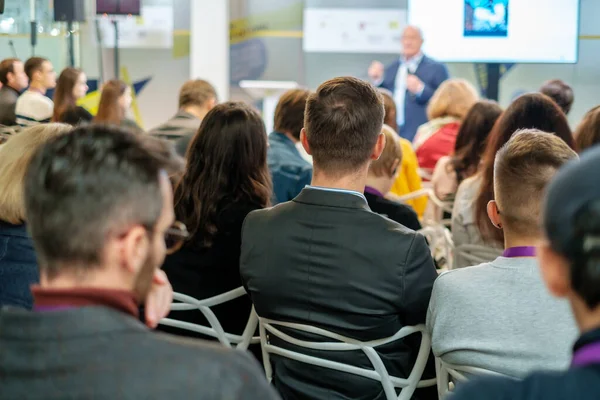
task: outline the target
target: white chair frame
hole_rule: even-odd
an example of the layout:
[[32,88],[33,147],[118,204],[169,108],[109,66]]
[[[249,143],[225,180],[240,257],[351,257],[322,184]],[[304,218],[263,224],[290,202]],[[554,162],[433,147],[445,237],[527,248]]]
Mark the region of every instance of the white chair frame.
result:
[[455,264],[458,257],[467,261],[468,266],[473,266],[492,261],[500,255],[501,255],[501,250],[490,249],[489,247],[481,245],[467,244],[462,244],[454,248]]
[[210,326],[205,326],[177,320],[170,318],[163,318],[159,323],[162,325],[174,327],[195,332],[218,339],[220,343],[229,348],[235,348],[243,350],[247,350],[250,344],[255,344],[260,343],[260,338],[253,336],[256,330],[258,323],[258,316],[252,311],[249,317],[248,322],[242,335],[226,333],[211,308],[246,295],[246,290],[242,287],[227,292],[207,299],[198,300],[190,296],[179,293],[174,293],[174,301],[171,306],[171,311],[198,310],[204,315]]
[[515,379],[506,375],[476,367],[466,366],[459,366],[444,362],[441,358],[437,357],[435,358],[438,394],[440,400],[443,400],[448,394],[451,391],[450,384],[454,382],[465,382],[470,378],[464,374],[483,376],[494,376]]
[[[307,325],[272,320],[259,317],[259,327],[263,361],[266,374],[270,382],[272,378],[272,368],[270,360],[270,354],[275,354],[290,359],[312,365],[335,370],[367,378],[381,382],[387,400],[410,400],[416,388],[428,387],[436,385],[436,378],[420,381],[430,352],[431,341],[424,325],[410,326],[404,327],[393,336],[377,340],[365,342],[349,338],[315,327]],[[375,348],[398,340],[417,332],[421,332],[422,338],[416,362],[408,378],[391,377]],[[339,351],[345,351],[362,350],[372,363],[374,370],[362,368],[334,361],[327,360],[293,351],[269,343],[268,333],[290,344],[308,349],[334,352]],[[276,326],[288,328],[298,331],[314,334],[334,340],[327,342],[313,342],[299,339],[281,331]],[[396,388],[402,388],[400,395],[396,395]]]

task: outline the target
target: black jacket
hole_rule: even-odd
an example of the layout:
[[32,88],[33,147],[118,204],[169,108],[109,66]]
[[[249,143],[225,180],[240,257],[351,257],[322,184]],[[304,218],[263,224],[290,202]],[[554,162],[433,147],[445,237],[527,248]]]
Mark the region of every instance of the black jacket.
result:
[[[517,381],[499,378],[480,378],[458,386],[456,391],[451,400],[477,400],[481,399],[492,400],[594,400],[600,399],[600,360],[584,366],[571,367],[568,371],[552,372],[540,372],[532,374],[522,381]],[[576,351],[589,344],[600,344],[600,329],[582,335],[576,343],[574,349]]]
[[371,210],[374,212],[387,217],[394,221],[399,223],[411,229],[416,231],[421,229],[421,225],[415,212],[410,206],[388,200],[382,197],[369,193],[365,193],[365,197]]
[[[308,324],[361,340],[372,340],[391,336],[404,326],[424,323],[433,283],[437,275],[429,250],[423,237],[401,225],[370,211],[362,194],[306,188],[294,200],[266,210],[255,211],[247,217],[242,231],[241,276],[259,315],[267,318]],[[274,372],[273,382],[284,399],[385,399],[381,383],[276,357],[272,357]],[[406,377],[414,364],[420,336],[379,348],[383,360],[392,375]],[[341,352],[326,355],[315,352],[319,356],[371,368],[369,361],[362,352]]]
[[[239,264],[242,224],[248,213],[259,208],[256,204],[239,204],[220,211],[217,226],[218,232],[211,247],[203,248],[199,243],[189,243],[176,253],[168,256],[165,260],[163,268],[169,279],[175,292],[182,293],[198,299],[202,299],[215,296],[240,287],[242,283],[239,270]],[[252,305],[249,297],[246,296],[211,308],[227,333],[241,334],[246,326],[250,313]],[[190,311],[175,311],[170,313],[168,317],[178,320],[208,326],[208,322],[199,310]],[[159,329],[166,332],[181,335],[195,337],[204,337],[193,332],[159,325]]]
[[16,116],[15,111],[16,107],[16,103],[20,94],[18,91],[7,85],[4,85],[0,90],[0,125],[11,126],[16,126]]

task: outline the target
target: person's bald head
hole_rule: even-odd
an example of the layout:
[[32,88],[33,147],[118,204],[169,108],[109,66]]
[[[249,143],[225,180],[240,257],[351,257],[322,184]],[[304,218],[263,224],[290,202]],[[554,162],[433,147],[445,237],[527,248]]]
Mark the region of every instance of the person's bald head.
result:
[[423,34],[420,28],[415,26],[409,25],[404,30],[401,39],[403,50],[403,55],[407,58],[411,58],[417,55],[421,50],[424,41]]

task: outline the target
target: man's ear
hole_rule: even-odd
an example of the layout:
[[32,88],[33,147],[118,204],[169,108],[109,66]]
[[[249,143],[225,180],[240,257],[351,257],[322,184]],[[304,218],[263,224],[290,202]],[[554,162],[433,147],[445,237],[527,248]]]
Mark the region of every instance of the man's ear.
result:
[[377,139],[377,141],[370,158],[373,160],[378,160],[380,157],[385,147],[386,143],[386,138],[384,134],[380,133]]
[[146,260],[151,245],[149,235],[146,229],[140,226],[135,226],[123,237],[120,240],[120,265],[130,273],[137,275]]
[[545,242],[537,246],[537,257],[541,272],[547,288],[555,297],[567,297],[571,291],[570,276],[569,263],[564,257],[552,250],[548,243]]
[[497,204],[495,200],[492,200],[488,202],[487,207],[487,213],[492,223],[496,228],[501,229],[502,229],[502,224],[500,216],[500,212],[498,208]]
[[304,149],[307,153],[307,154],[312,155],[308,141],[305,128],[302,128],[301,132],[300,133],[300,140]]

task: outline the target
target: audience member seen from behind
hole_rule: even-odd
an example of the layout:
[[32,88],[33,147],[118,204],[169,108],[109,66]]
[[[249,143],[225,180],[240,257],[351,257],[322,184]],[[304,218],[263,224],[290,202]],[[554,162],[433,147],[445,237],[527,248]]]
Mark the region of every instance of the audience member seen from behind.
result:
[[217,96],[215,88],[207,81],[198,79],[186,82],[181,88],[179,94],[179,110],[173,117],[163,124],[150,131],[149,134],[157,136],[165,139],[176,141],[176,148],[178,153],[184,157],[190,142],[198,130],[202,121],[206,115],[217,103]]
[[0,62],[0,82],[2,86],[0,89],[0,125],[9,126],[16,126],[16,117],[15,110],[17,101],[22,91],[26,89],[30,81],[24,71],[24,64],[18,58],[9,58]]
[[47,90],[55,88],[56,84],[56,74],[50,61],[46,59],[38,57],[32,57],[25,62],[24,69],[29,81],[29,89],[19,96],[16,105],[15,111],[17,124],[21,126],[30,126],[42,123],[50,122],[53,115],[54,104],[52,100],[46,96]]
[[23,192],[26,169],[34,153],[38,148],[51,139],[68,131],[71,127],[61,124],[45,124],[27,128],[13,137],[4,145],[0,149],[0,250],[0,305],[32,309],[33,301],[30,290],[31,285],[39,282],[38,266],[32,240],[27,231]]
[[440,158],[435,168],[432,179],[433,190],[438,198],[444,200],[453,200],[459,184],[464,180],[474,175],[478,169],[488,136],[495,123],[502,113],[502,108],[495,102],[484,100],[475,104],[467,114],[459,130],[453,154]]
[[132,102],[132,95],[131,88],[125,82],[118,80],[109,80],[102,88],[100,101],[98,111],[93,121],[100,124],[108,124],[130,130],[135,133],[140,133],[144,131],[133,121],[127,118],[127,114],[129,113]]
[[401,146],[396,133],[391,127],[384,125],[383,129],[383,133],[385,137],[385,147],[379,159],[373,161],[369,168],[364,194],[370,209],[374,212],[385,216],[415,231],[421,229],[421,225],[416,214],[413,209],[409,206],[389,200],[385,198],[400,171],[402,156]]
[[[41,285],[33,288],[35,313],[15,310],[0,310],[0,345],[3,350],[0,367],[3,372],[2,393],[4,397],[24,399],[35,398],[88,397],[91,393],[98,399],[129,398],[171,398],[239,399],[276,398],[256,363],[242,353],[166,337],[152,332],[138,320],[138,306],[143,303],[155,312],[153,317],[160,318],[169,307],[173,295],[168,282],[159,268],[167,252],[166,243],[175,244],[183,231],[174,224],[172,194],[165,167],[143,143],[145,138],[123,130],[104,126],[85,126],[47,144],[34,156],[27,173],[25,184],[26,216],[39,261]],[[35,364],[23,364],[23,359],[36,360]]]
[[[494,260],[502,252],[503,238],[503,233],[492,225],[487,214],[487,203],[493,199],[493,166],[496,153],[510,138],[517,131],[521,129],[536,129],[546,132],[553,133],[567,143],[570,147],[574,149],[574,140],[567,120],[564,114],[554,102],[544,95],[538,94],[526,94],[516,99],[506,110],[497,121],[488,138],[485,151],[482,157],[481,164],[477,174],[463,181],[458,188],[454,204],[452,216],[452,231],[455,248],[455,267],[460,268]],[[470,250],[462,250],[468,246]]]
[[600,106],[596,106],[586,113],[581,122],[574,133],[577,149],[581,152],[599,143],[600,143]]
[[546,95],[552,99],[563,111],[567,115],[568,115],[572,107],[574,100],[574,93],[572,88],[567,84],[563,81],[559,79],[556,79],[545,82],[540,89],[541,93]]
[[53,122],[60,122],[75,125],[92,121],[93,117],[85,108],[77,105],[77,101],[84,98],[88,91],[87,78],[84,72],[80,69],[68,67],[59,75],[54,96],[54,107]]
[[312,176],[312,165],[305,160],[297,149],[296,145],[300,140],[300,133],[304,124],[304,113],[306,102],[310,92],[302,89],[294,89],[283,94],[279,101],[275,110],[274,123],[274,131],[269,136],[269,147],[267,155],[268,166],[272,176],[275,202],[280,203],[291,200],[297,196],[306,185],[310,184]]
[[419,127],[413,143],[420,167],[426,175],[431,176],[439,159],[452,153],[454,149],[458,133],[462,122],[470,109],[478,100],[479,96],[476,90],[468,81],[461,79],[450,79],[441,84],[433,96],[427,109],[428,122]]
[[[175,292],[181,293],[200,299],[212,297],[240,287],[242,285],[239,265],[242,225],[248,213],[268,206],[272,192],[271,182],[266,162],[267,138],[263,121],[258,113],[242,103],[223,103],[214,108],[205,116],[199,131],[190,144],[185,172],[175,190],[175,216],[188,227],[190,235],[181,249],[166,258],[163,268],[172,284]],[[249,318],[252,305],[249,297],[244,297],[212,308],[224,329],[228,333],[241,334]],[[198,310],[172,312],[170,318],[207,326],[208,322]],[[190,332],[167,327],[160,327],[166,331],[182,335],[197,336]]]
[[574,345],[570,370],[555,372],[536,372],[520,381],[497,378],[478,379],[458,387],[453,399],[462,400],[480,399],[499,400],[503,399],[526,400],[597,400],[600,390],[600,281],[598,272],[600,223],[600,187],[597,183],[597,175],[589,171],[600,171],[600,149],[595,148],[583,154],[580,162],[572,162],[558,173],[547,191],[543,214],[545,239],[537,250],[538,260],[547,289],[556,297],[568,300],[581,335]]
[[[403,137],[398,137],[402,153],[402,159],[399,172],[387,197],[394,200],[401,196],[416,192],[422,189],[422,182],[418,170],[419,169],[416,155],[412,147],[412,143]],[[396,107],[391,92],[385,89],[378,89],[383,97],[384,108],[385,112],[384,120],[384,124],[390,126],[396,133],[398,130],[396,119]],[[427,197],[424,196],[403,202],[412,207],[420,218],[423,216],[427,203]]]
[[562,370],[568,366],[570,349],[577,336],[577,331],[567,303],[554,298],[547,292],[535,258],[535,247],[540,240],[541,212],[544,190],[560,167],[578,156],[561,138],[534,129],[517,132],[500,150],[495,159],[494,187],[495,199],[488,203],[488,215],[493,224],[504,232],[504,254],[493,261],[473,267],[454,270],[441,275],[436,281],[429,307],[427,325],[432,337],[432,349],[435,355],[448,364],[480,368],[520,379],[535,369]]
[[[340,77],[323,83],[307,100],[304,128],[300,136],[303,145],[314,161],[312,186],[307,187],[293,200],[271,208],[250,213],[243,226],[240,271],[244,285],[260,317],[317,326],[357,340],[367,341],[392,336],[404,326],[424,323],[433,282],[437,274],[424,237],[389,219],[372,212],[363,194],[370,163],[380,157],[386,143],[382,131],[384,111],[380,94],[370,84],[354,78]],[[298,398],[314,399],[351,398],[384,399],[381,382],[320,368],[272,355],[274,376],[273,383],[285,399]],[[414,340],[400,341],[379,350],[391,375],[405,377],[414,364],[419,340],[416,334]],[[305,350],[308,354],[361,366],[371,365],[363,352],[324,352]]]

